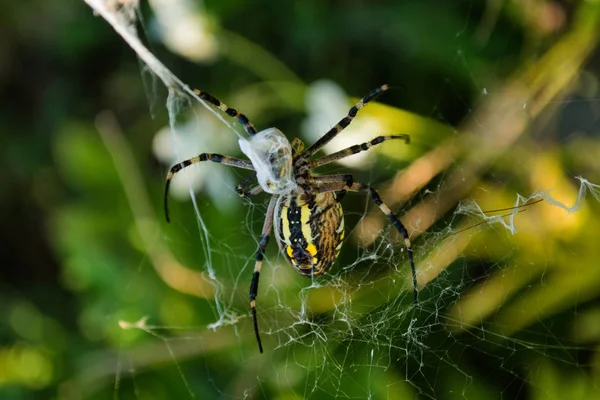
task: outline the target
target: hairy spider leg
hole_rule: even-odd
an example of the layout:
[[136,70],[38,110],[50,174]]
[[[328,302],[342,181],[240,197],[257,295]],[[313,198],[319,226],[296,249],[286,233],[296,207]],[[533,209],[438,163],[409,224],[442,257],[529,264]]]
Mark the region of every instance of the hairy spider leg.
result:
[[355,117],[360,109],[364,107],[368,102],[378,97],[386,91],[390,89],[389,85],[383,85],[375,89],[365,96],[349,110],[348,114],[311,146],[302,153],[300,157],[302,159],[308,159],[318,151],[348,126]]
[[170,222],[168,207],[168,193],[171,181],[175,173],[179,172],[182,169],[199,162],[210,161],[249,170],[255,170],[252,164],[249,160],[245,160],[213,153],[203,153],[195,157],[183,161],[171,167],[167,175],[164,196],[164,210],[167,222]]
[[200,97],[203,100],[207,101],[215,106],[232,118],[236,118],[250,136],[253,136],[258,132],[254,126],[245,115],[232,108],[229,107],[218,99],[209,93],[194,89],[194,93]]
[[372,199],[375,203],[386,216],[402,236],[408,253],[412,276],[414,295],[414,304],[418,305],[418,290],[416,272],[413,255],[413,251],[408,232],[402,223],[383,201],[377,191],[371,187],[358,182],[354,182],[351,175],[331,175],[327,176],[317,176],[312,178],[313,182],[317,184],[317,192],[320,193],[335,191],[339,191],[335,199],[341,201],[348,191],[358,192],[361,191],[368,191]]
[[265,250],[269,240],[273,224],[274,212],[276,202],[278,197],[276,196],[272,196],[268,206],[265,220],[263,226],[261,237],[256,255],[256,260],[249,293],[250,305],[252,313],[254,329],[260,353],[263,353],[263,349],[258,327],[256,308],[256,299],[258,292],[259,279],[261,270],[262,263],[264,256]]
[[381,144],[389,140],[400,139],[404,140],[406,144],[410,144],[410,136],[405,134],[401,135],[381,136],[375,138],[368,142],[363,143],[359,145],[354,145],[347,148],[309,162],[309,167],[314,168],[319,167],[345,158],[364,151],[368,151],[372,147]]

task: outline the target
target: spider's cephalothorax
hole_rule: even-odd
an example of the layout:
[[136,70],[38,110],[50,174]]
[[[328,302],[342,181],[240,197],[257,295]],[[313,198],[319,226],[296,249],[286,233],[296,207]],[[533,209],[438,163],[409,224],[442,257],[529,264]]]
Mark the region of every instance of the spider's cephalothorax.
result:
[[[237,193],[243,197],[251,197],[264,191],[271,195],[256,256],[256,261],[250,288],[250,303],[259,351],[263,351],[258,328],[255,303],[263,257],[273,226],[280,252],[301,275],[311,278],[324,274],[331,268],[338,256],[344,239],[344,220],[341,202],[348,191],[367,191],[373,200],[403,237],[408,254],[411,267],[415,305],[418,298],[416,272],[408,232],[399,220],[383,202],[375,189],[354,181],[351,175],[319,175],[312,173],[313,169],[369,149],[388,140],[399,139],[409,143],[409,135],[380,136],[368,142],[352,146],[329,155],[311,161],[311,157],[350,124],[360,108],[390,88],[386,84],[369,93],[349,110],[348,114],[305,151],[303,142],[297,139],[290,143],[280,130],[271,128],[258,132],[245,115],[227,106],[208,93],[195,90],[199,98],[212,104],[230,116],[238,120],[250,137],[239,139],[240,148],[250,160],[245,160],[212,153],[204,153],[174,165],[167,175],[164,197],[166,219],[169,221],[167,201],[170,182],[174,174],[183,168],[202,161],[211,161],[254,171],[256,172],[237,186]],[[258,184],[246,190],[246,186],[255,178]]]

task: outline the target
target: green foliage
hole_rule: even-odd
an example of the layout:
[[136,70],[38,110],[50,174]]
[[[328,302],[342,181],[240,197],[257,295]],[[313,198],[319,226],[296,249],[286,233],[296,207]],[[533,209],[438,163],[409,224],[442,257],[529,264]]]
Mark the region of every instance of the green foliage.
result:
[[[600,206],[592,194],[581,200],[582,208],[571,214],[544,201],[517,215],[517,235],[489,223],[461,232],[481,220],[466,220],[455,210],[459,201],[473,198],[485,209],[511,207],[516,192],[524,195],[554,189],[550,195],[570,206],[577,201],[578,175],[599,183],[598,72],[595,68],[599,7],[595,2],[558,3],[542,1],[503,3],[482,0],[346,2],[188,2],[187,19],[169,24],[166,12],[142,1],[140,30],[153,53],[190,86],[206,90],[250,117],[259,129],[274,126],[311,144],[319,134],[305,127],[315,121],[323,133],[337,121],[318,113],[337,113],[336,94],[324,79],[344,90],[342,109],[383,82],[402,87],[359,113],[353,145],[384,133],[410,133],[411,145],[393,144],[377,150],[362,164],[333,166],[323,171],[346,173],[377,187],[410,230],[418,261],[421,307],[411,308],[408,271],[401,243],[362,195],[346,199],[348,238],[335,270],[319,284],[298,276],[279,259],[272,239],[262,277],[257,307],[266,353],[259,357],[248,312],[247,293],[267,199],[263,194],[249,203],[239,200],[233,187],[248,174],[216,165],[195,168],[201,180],[194,205],[184,196],[192,177],[170,201],[172,223],[167,225],[161,213],[164,175],[176,158],[171,148],[189,132],[201,142],[184,142],[180,148],[199,153],[214,151],[241,157],[233,131],[188,98],[177,107],[178,136],[171,131],[162,142],[158,132],[169,123],[166,88],[136,61],[135,55],[102,18],[95,17],[87,4],[61,1],[4,5],[0,81],[3,85],[0,185],[3,255],[0,283],[0,391],[1,399],[208,398],[469,398],[587,399],[599,397],[600,277],[599,268]],[[168,36],[189,22],[200,35]],[[316,111],[311,96],[321,99]]]

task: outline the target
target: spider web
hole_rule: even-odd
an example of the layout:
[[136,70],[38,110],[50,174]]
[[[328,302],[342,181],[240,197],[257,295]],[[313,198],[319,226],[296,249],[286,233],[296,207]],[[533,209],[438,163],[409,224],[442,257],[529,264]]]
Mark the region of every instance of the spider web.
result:
[[[434,149],[425,147],[427,137],[411,132],[411,149],[393,148],[397,158],[406,158],[406,168],[381,185],[382,198],[396,211],[408,200],[402,219],[411,233],[421,289],[419,306],[412,306],[410,270],[402,240],[366,196],[354,195],[355,201],[345,203],[348,241],[336,266],[326,277],[309,281],[296,275],[279,253],[270,249],[263,265],[257,307],[265,354],[259,355],[254,339],[247,296],[255,255],[247,247],[257,247],[267,202],[258,199],[243,204],[245,217],[242,223],[218,223],[211,216],[235,206],[235,184],[245,176],[217,165],[203,165],[179,175],[173,184],[175,198],[189,193],[195,217],[194,226],[180,221],[155,231],[188,266],[196,266],[197,274],[187,274],[188,286],[171,285],[180,295],[169,295],[169,311],[152,310],[135,318],[118,320],[124,343],[115,362],[102,370],[89,368],[80,381],[90,382],[101,377],[112,379],[114,398],[190,398],[333,398],[515,398],[524,392],[543,397],[556,391],[551,382],[565,369],[572,379],[581,381],[598,372],[586,355],[593,347],[566,326],[556,326],[549,317],[563,312],[569,325],[580,326],[594,313],[577,320],[578,305],[597,298],[598,286],[589,269],[553,267],[553,249],[543,247],[544,232],[573,232],[573,224],[581,224],[587,211],[586,198],[600,199],[600,187],[580,177],[543,185],[528,193],[507,195],[490,205],[499,189],[476,179],[525,131],[529,120],[543,115],[542,99],[557,87],[529,87],[516,80],[495,92],[478,83],[459,47],[457,57],[482,93],[482,102],[456,132],[445,125],[439,129],[449,138]],[[141,44],[136,31],[137,2],[85,0],[135,51],[145,67],[168,91],[166,106],[170,124],[156,139],[154,152],[168,164],[197,155],[199,149],[237,155],[235,135],[243,136],[241,128],[206,104]],[[341,89],[330,81],[313,83],[306,96],[310,117],[304,122],[304,132],[314,132],[311,142],[346,113],[350,103]],[[326,148],[327,152],[360,143],[380,133],[404,129],[379,124],[378,114],[391,111],[383,105],[369,105],[348,130]],[[377,187],[381,176],[372,155],[364,154],[332,169],[339,174],[351,167],[364,171],[361,180]],[[218,130],[217,141],[206,138],[192,147],[188,139]],[[185,203],[173,202],[174,220],[185,219]],[[203,316],[185,319],[190,303],[199,309]],[[589,383],[582,395],[591,398],[600,388]],[[195,189],[209,194],[216,204],[196,198]],[[522,158],[522,169],[537,168]],[[391,199],[404,190],[409,198]],[[477,368],[489,369],[487,381]],[[141,268],[140,274],[152,274],[152,268]],[[190,295],[200,299],[191,303],[183,298]],[[570,100],[557,100],[557,106],[566,106]],[[509,207],[496,212],[481,211],[499,207]],[[572,250],[571,259],[585,249]],[[444,121],[435,109],[431,116]],[[445,89],[457,93],[449,82]],[[556,290],[555,299],[546,294]]]

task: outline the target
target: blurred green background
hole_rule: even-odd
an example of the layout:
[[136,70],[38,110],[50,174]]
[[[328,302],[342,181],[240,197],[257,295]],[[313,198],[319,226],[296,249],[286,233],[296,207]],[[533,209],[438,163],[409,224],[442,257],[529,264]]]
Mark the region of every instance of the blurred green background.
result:
[[[373,185],[406,225],[413,241],[421,291],[419,307],[412,307],[408,265],[401,239],[389,228],[383,215],[360,193],[345,198],[347,242],[330,276],[312,284],[289,269],[271,241],[262,274],[257,306],[265,353],[258,354],[246,298],[268,197],[260,194],[251,203],[237,198],[234,188],[248,173],[218,165],[200,165],[173,182],[170,225],[162,217],[162,194],[165,175],[172,163],[205,151],[241,156],[233,130],[190,98],[171,96],[109,24],[82,1],[3,2],[0,15],[1,151],[0,399],[368,398],[381,399],[600,399],[600,186],[600,99],[598,94],[600,1],[498,0],[348,1],[142,1],[136,12],[138,32],[149,49],[186,84],[209,92],[247,115],[259,129],[276,126],[291,138],[298,136],[309,144],[343,117],[353,102],[384,82],[397,87],[365,109],[328,152],[387,133],[410,133],[412,144],[386,144],[360,158],[322,170],[331,173],[352,173],[356,180]],[[484,211],[512,207],[517,195],[547,194],[566,207],[546,199],[515,215],[516,235],[491,220],[486,222],[467,199],[474,199]],[[131,1],[108,1],[109,6],[130,11]],[[196,209],[189,199],[190,188],[196,192]]]

